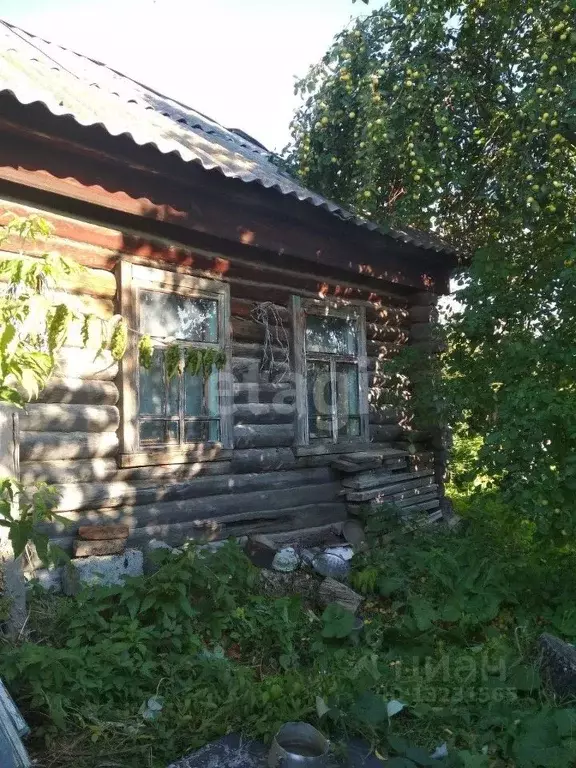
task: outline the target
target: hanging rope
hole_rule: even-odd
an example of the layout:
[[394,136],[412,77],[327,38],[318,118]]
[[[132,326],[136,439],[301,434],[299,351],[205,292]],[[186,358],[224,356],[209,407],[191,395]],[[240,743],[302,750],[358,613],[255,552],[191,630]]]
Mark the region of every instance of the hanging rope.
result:
[[290,369],[289,346],[289,337],[277,308],[272,302],[263,302],[255,305],[250,314],[252,319],[264,328],[263,354],[259,368],[260,372],[271,373],[274,368],[281,366],[281,373],[276,383],[281,383]]

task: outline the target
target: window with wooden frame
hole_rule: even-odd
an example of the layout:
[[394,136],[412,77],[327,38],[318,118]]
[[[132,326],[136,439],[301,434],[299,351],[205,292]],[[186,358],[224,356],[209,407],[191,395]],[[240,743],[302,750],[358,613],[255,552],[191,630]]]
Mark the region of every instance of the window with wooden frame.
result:
[[[159,455],[161,461],[182,461],[217,457],[217,449],[232,447],[229,306],[229,286],[225,283],[123,262],[120,267],[121,310],[131,330],[127,352],[121,364],[122,384],[122,421],[123,455],[137,456],[136,460],[124,459],[124,464],[155,463],[154,457]],[[151,363],[145,368],[139,359],[139,340],[148,335],[152,343]],[[199,364],[185,366],[189,358],[226,361],[222,366],[210,365],[206,370]],[[181,362],[175,374],[171,375],[168,357],[179,353]]]
[[301,446],[320,441],[330,443],[368,441],[368,389],[364,308],[360,306],[335,304],[326,301],[306,300],[293,296],[292,301],[294,328],[295,371],[296,376],[297,440]]

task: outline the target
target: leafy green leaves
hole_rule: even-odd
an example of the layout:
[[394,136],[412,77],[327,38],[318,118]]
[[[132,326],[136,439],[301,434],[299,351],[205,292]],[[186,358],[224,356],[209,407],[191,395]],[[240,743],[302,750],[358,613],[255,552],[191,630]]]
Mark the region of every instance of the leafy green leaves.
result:
[[331,603],[324,611],[322,615],[322,620],[323,624],[322,635],[327,638],[343,638],[348,636],[353,631],[354,625],[354,615],[337,603]]
[[[304,97],[293,123],[293,141],[286,162],[304,182],[380,224],[430,228],[456,246],[470,261],[456,276],[459,302],[448,307],[441,334],[445,351],[437,358],[409,348],[387,364],[381,387],[389,401],[392,388],[408,418],[415,414],[421,425],[463,420],[470,435],[483,438],[475,468],[502,491],[526,519],[534,521],[541,538],[566,540],[576,529],[574,509],[576,412],[573,383],[576,369],[575,195],[574,24],[572,4],[546,0],[530,10],[523,0],[512,0],[486,13],[486,3],[468,0],[464,2],[392,0],[338,35],[326,55],[296,87]],[[407,377],[415,385],[409,404],[405,397]]]
[[54,511],[59,498],[54,488],[44,483],[26,487],[14,480],[7,478],[0,482],[0,525],[9,529],[8,535],[15,558],[23,554],[27,545],[31,543],[35,545],[39,559],[45,564],[66,562],[68,558],[60,548],[52,544],[47,535],[39,532],[35,527],[41,522],[57,522],[67,525],[68,521]]

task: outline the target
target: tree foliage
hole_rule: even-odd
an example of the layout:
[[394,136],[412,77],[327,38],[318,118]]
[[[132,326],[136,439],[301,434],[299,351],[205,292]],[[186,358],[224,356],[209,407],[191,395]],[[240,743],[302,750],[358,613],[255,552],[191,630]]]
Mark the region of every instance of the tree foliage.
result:
[[484,437],[479,462],[521,506],[533,514],[547,534],[567,532],[576,515],[572,499],[576,485],[576,401],[574,396],[576,365],[576,253],[574,231],[576,216],[576,4],[574,0],[531,2],[513,0],[491,3],[486,0],[392,0],[340,34],[325,56],[296,87],[305,97],[293,123],[293,141],[286,158],[304,182],[386,226],[400,223],[435,229],[465,255],[470,263],[461,273],[460,303],[448,321],[449,350],[444,357],[449,396],[471,431]]
[[[47,252],[32,256],[25,252],[30,244],[51,237],[51,226],[38,216],[14,217],[0,232],[0,243],[10,240],[19,242],[20,250],[0,260],[0,278],[3,286],[0,290],[0,405],[22,407],[35,398],[48,382],[57,365],[58,353],[66,343],[73,324],[78,322],[83,346],[89,346],[93,319],[97,327],[99,350],[95,348],[95,355],[108,348],[115,359],[120,359],[126,350],[128,330],[124,319],[116,317],[111,322],[73,310],[61,294],[69,281],[83,278],[86,270],[75,262],[56,253]],[[28,543],[34,543],[41,561],[59,560],[63,553],[50,543],[47,536],[36,531],[36,525],[41,522],[61,520],[54,511],[59,499],[54,490],[41,483],[29,488],[10,478],[0,478],[0,526],[6,527],[15,557],[20,556]]]

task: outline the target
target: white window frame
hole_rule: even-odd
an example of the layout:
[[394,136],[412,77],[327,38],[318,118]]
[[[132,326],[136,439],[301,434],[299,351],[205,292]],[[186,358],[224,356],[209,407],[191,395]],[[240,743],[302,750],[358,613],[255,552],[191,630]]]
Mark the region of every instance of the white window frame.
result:
[[[119,459],[120,466],[143,466],[151,464],[195,462],[228,458],[233,446],[233,431],[232,414],[233,396],[231,364],[230,317],[230,288],[226,283],[121,261],[118,268],[120,310],[130,329],[127,350],[120,364],[121,418],[121,453]],[[220,426],[220,440],[193,443],[152,445],[140,442],[139,429],[139,369],[138,350],[140,322],[140,294],[141,290],[176,294],[189,298],[204,298],[218,301],[218,343],[194,342],[193,346],[222,349],[226,356],[226,363],[218,376],[218,399]]]
[[[337,448],[349,446],[353,450],[354,446],[367,443],[369,439],[368,398],[368,378],[366,344],[366,328],[365,309],[363,305],[325,300],[305,299],[299,296],[291,296],[291,306],[293,322],[295,387],[296,397],[296,446],[318,445]],[[349,318],[352,313],[356,319],[358,332],[357,343],[357,351],[355,355],[310,352],[306,351],[306,317],[310,314],[322,316],[344,317]],[[333,433],[332,438],[310,440],[309,427],[307,380],[307,360],[330,361],[332,392],[332,415]],[[337,433],[337,420],[335,410],[335,366],[336,362],[355,363],[358,367],[358,396],[360,427],[358,436],[339,437]]]

